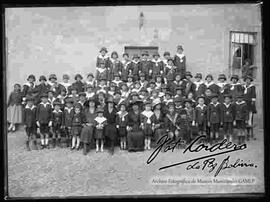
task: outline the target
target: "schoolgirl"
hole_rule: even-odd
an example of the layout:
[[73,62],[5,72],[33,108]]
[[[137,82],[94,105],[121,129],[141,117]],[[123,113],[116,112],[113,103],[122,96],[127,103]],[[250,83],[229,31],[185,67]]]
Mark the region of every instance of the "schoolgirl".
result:
[[120,81],[120,76],[122,72],[121,73],[122,66],[121,62],[118,59],[118,53],[115,51],[114,50],[111,54],[111,59],[110,57],[109,62],[110,78],[111,82],[115,77],[116,74],[119,75],[119,79]]
[[63,121],[63,111],[61,110],[62,104],[60,102],[56,101],[53,103],[54,109],[52,112],[51,119],[52,125],[51,127],[53,136],[52,137],[52,143],[53,149],[56,145],[57,146],[61,147],[61,134],[63,126],[62,127]]
[[100,152],[99,151],[103,152],[104,138],[104,133],[105,127],[107,124],[107,120],[103,115],[104,110],[103,109],[99,107],[96,112],[97,113],[97,117],[94,119],[94,123],[95,129],[94,137],[96,141],[96,152]]
[[118,113],[117,111],[116,125],[120,139],[120,149],[124,150],[127,149],[127,128],[126,130],[127,124],[127,118],[128,112],[126,111],[127,103],[124,101],[120,103],[119,104],[120,111]]

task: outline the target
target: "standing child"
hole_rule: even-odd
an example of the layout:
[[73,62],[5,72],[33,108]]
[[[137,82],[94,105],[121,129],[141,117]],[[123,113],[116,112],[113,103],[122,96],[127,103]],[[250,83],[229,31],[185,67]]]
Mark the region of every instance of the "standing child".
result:
[[176,68],[173,63],[173,59],[172,58],[168,58],[167,60],[167,64],[164,69],[164,75],[165,79],[164,79],[166,84],[168,84],[170,86],[172,83],[174,79],[176,71]]
[[127,83],[126,83],[129,89],[129,90],[133,88],[134,83],[133,82],[133,77],[134,79],[133,75],[128,75],[127,79]]
[[[96,141],[96,152],[100,151],[103,152],[104,138],[104,130],[107,123],[107,120],[103,115],[104,110],[103,109],[99,107],[96,112],[97,113],[97,117],[94,120],[94,125],[96,129],[95,132],[94,137]],[[99,146],[100,144],[100,148]]]
[[81,106],[81,110],[84,110],[86,106],[87,101],[86,103],[87,99],[86,98],[86,93],[84,92],[80,92],[79,95],[79,99],[78,104],[82,105]]
[[166,51],[165,51],[163,55],[164,59],[163,60],[162,59],[164,70],[165,68],[168,64],[168,60],[170,57],[170,52]]
[[219,130],[221,123],[222,119],[221,121],[222,110],[221,105],[218,101],[218,95],[216,94],[212,94],[211,98],[211,102],[208,106],[207,116],[208,126],[209,128],[210,126],[210,142],[211,144],[214,139],[217,140],[219,137]]
[[114,75],[116,74],[120,75],[118,76],[120,77],[122,65],[120,61],[118,59],[118,53],[115,51],[114,50],[111,54],[111,57],[109,61],[110,78],[111,82],[114,78]]
[[76,74],[75,77],[75,81],[72,85],[73,87],[77,89],[77,93],[83,92],[84,90],[84,83],[82,82],[83,76],[82,78],[81,74]]
[[211,89],[212,93],[219,94],[219,86],[215,84],[213,80],[214,80],[212,75],[210,74],[208,74],[205,78],[206,82],[204,83],[207,89],[209,89],[207,88]]
[[52,113],[52,109],[51,105],[48,100],[48,96],[47,94],[43,94],[42,96],[41,94],[41,103],[37,106],[36,117],[36,123],[39,129],[40,133],[41,145],[41,149],[48,147],[49,143],[49,127],[53,126],[52,125],[51,117]]
[[103,63],[106,69],[107,67],[108,69],[109,63],[109,56],[107,55],[107,51],[108,52],[106,47],[102,47],[100,50],[100,54],[97,56],[96,67],[99,68],[101,67],[101,63]]
[[232,142],[233,127],[233,123],[235,119],[235,107],[231,102],[232,96],[228,94],[225,94],[224,97],[224,102],[222,106],[222,118],[224,134],[224,140],[225,138],[231,142]]
[[202,74],[200,73],[196,73],[195,78],[194,76],[195,80],[194,83],[196,87],[195,90],[195,97],[197,97],[203,95],[204,95],[206,88],[206,86],[202,80]]
[[74,105],[79,101],[79,97],[77,93],[77,89],[73,86],[71,86],[70,91],[71,89],[71,93],[68,97],[71,99],[72,99]]
[[33,142],[35,151],[37,149],[36,134],[36,106],[34,106],[34,99],[30,97],[27,97],[26,100],[27,103],[23,111],[23,122],[24,126],[27,136],[26,147],[27,151],[30,151],[30,142]]
[[33,95],[34,90],[35,92],[36,86],[35,82],[36,80],[35,76],[31,74],[32,75],[29,75],[27,79],[27,83],[24,84],[23,87],[22,93],[23,97],[23,105],[25,104],[26,96],[28,97],[29,96],[33,96]]
[[192,106],[192,100],[188,99],[185,99],[184,103],[186,112],[187,112],[187,115],[188,127],[186,140],[188,144],[193,138],[194,129],[195,123],[195,111],[193,107]]
[[130,73],[129,71],[129,75],[133,74],[132,75],[134,76],[134,80],[137,81],[139,78],[139,73],[141,72],[140,65],[140,59],[139,61],[140,57],[137,55],[139,54],[134,54],[133,57],[133,59],[131,63],[131,68],[132,72]]
[[195,123],[198,129],[199,135],[206,135],[206,131],[207,115],[207,107],[204,103],[205,101],[205,97],[203,96],[198,96],[197,98],[198,104],[195,108]]
[[143,73],[145,74],[145,78],[147,81],[151,79],[152,78],[151,75],[152,71],[151,73],[151,63],[149,59],[148,60],[149,53],[148,55],[148,51],[143,51],[142,54],[142,58],[140,62],[140,66],[141,64],[140,69],[142,74]]
[[126,141],[127,133],[127,129],[126,131],[127,123],[128,112],[126,110],[127,103],[124,101],[120,103],[119,104],[120,110],[121,111],[117,112],[116,126],[118,130],[118,132],[120,139],[120,149],[125,150],[127,147],[127,143],[126,145],[127,139]]
[[248,141],[250,137],[256,139],[254,138],[253,129],[253,115],[257,113],[255,101],[256,101],[256,88],[252,83],[253,79],[251,76],[247,75],[244,79],[245,85],[243,85],[244,89],[244,100],[246,101],[248,110],[248,120],[247,129],[248,135],[247,134],[247,139]]
[[153,59],[151,61],[151,66],[150,68],[151,74],[150,74],[153,80],[154,79],[156,80],[157,75],[163,75],[164,71],[163,63],[158,52],[155,52],[153,55]]
[[142,87],[147,88],[148,86],[148,81],[150,80],[146,80],[146,74],[142,72],[141,72],[139,76],[140,76],[139,82]]
[[182,79],[183,78],[185,77],[186,69],[186,57],[183,51],[184,51],[182,46],[180,45],[178,45],[177,48],[177,52],[175,56],[174,57],[174,64],[175,64],[177,68],[176,67],[176,72],[180,73]]
[[[96,83],[93,73],[89,73],[88,75],[87,73],[87,78],[85,87],[87,87],[88,86],[90,85],[94,87],[96,86]],[[88,89],[85,88],[85,90],[85,91]]]
[[65,87],[67,94],[71,93],[70,92],[70,89],[71,83],[69,83],[69,79],[70,79],[69,75],[65,74],[64,74],[62,78],[62,82],[60,84]]
[[96,72],[96,76],[97,84],[98,86],[100,82],[103,78],[104,80],[109,82],[109,78],[110,74],[109,75],[109,70],[106,68],[105,63],[104,61],[100,61],[100,65],[99,66],[101,67],[97,67]]
[[53,103],[56,99],[55,95],[54,97],[55,94],[53,90],[49,90],[48,93],[48,101],[51,105],[52,109],[53,107]]
[[113,78],[115,78],[110,82],[113,83],[114,83],[117,88],[121,88],[120,87],[122,84],[123,82],[119,79],[121,78],[119,74],[120,73],[115,73]]
[[61,101],[59,102],[63,105],[61,106],[64,107],[65,101],[64,102],[65,98],[66,100],[67,94],[66,88],[62,88],[64,89],[61,89],[61,91],[59,95],[58,95],[56,99],[59,101]]
[[38,93],[38,96],[37,96],[40,101],[40,95],[44,94],[42,93],[46,93],[50,90],[51,86],[47,83],[47,80],[45,76],[43,75],[41,75],[39,79],[40,84],[36,86],[36,89]]
[[190,71],[187,71],[185,75],[186,81],[187,81],[185,87],[185,93],[187,96],[190,92],[194,94],[196,90],[196,85],[191,81],[193,80],[191,80],[193,76]]
[[61,103],[56,101],[53,103],[54,107],[54,111],[53,109],[51,118],[52,126],[52,131],[53,135],[52,139],[52,143],[53,149],[56,145],[57,146],[61,147],[61,132],[63,120],[63,113],[61,109]]
[[151,102],[149,101],[145,101],[145,109],[142,113],[141,111],[141,119],[140,117],[141,122],[141,126],[145,137],[145,141],[144,148],[146,151],[147,149],[150,150],[151,148],[151,139],[153,135],[152,127],[153,127],[152,119],[153,113],[151,110]]
[[95,95],[94,86],[90,84],[87,84],[86,87],[86,93],[85,91],[86,95],[86,99],[88,100],[95,97]]
[[166,131],[170,138],[176,139],[179,135],[179,131],[177,131],[178,127],[176,122],[178,118],[178,113],[175,112],[175,107],[174,102],[169,102],[168,105],[168,109],[166,113],[165,120],[164,119]]
[[15,83],[13,92],[10,94],[7,105],[8,106],[7,111],[7,120],[10,124],[8,131],[16,131],[16,127],[15,124],[23,123],[22,122],[22,99],[23,95],[21,91],[21,86],[18,84],[16,84]]
[[81,107],[81,105],[77,103],[74,108],[74,115],[73,115],[71,128],[72,142],[71,150],[75,149],[75,146],[78,151],[80,148],[80,139],[81,131],[85,121],[83,115]]
[[237,130],[238,143],[241,144],[245,142],[245,133],[246,125],[248,121],[249,116],[248,113],[248,107],[246,103],[243,99],[243,94],[242,96],[241,94],[236,97],[235,108],[235,114],[236,112],[234,124],[236,127],[238,131]]
[[55,74],[51,74],[49,77],[50,87],[51,85],[50,91],[51,89],[54,93],[55,97],[56,97],[60,94],[61,90],[61,89],[65,88],[64,86],[57,82],[57,78]]
[[225,75],[226,74],[221,74],[218,76],[218,80],[217,84],[219,88],[219,100],[222,104],[224,100],[224,95],[229,93],[229,85],[226,81],[227,79]]
[[130,60],[129,59],[129,54],[127,53],[125,53],[121,56],[123,56],[123,59],[121,63],[122,63],[121,68],[121,73],[120,71],[121,79],[122,81],[126,82],[127,80],[128,75],[132,74],[132,65]]
[[63,121],[62,126],[63,126],[65,130],[67,143],[67,147],[70,147],[71,145],[71,140],[72,138],[71,133],[72,121],[74,114],[73,104],[73,100],[69,98],[67,98],[66,100],[65,98],[66,107],[64,108],[63,115]]
[[239,76],[237,75],[232,75],[231,78],[231,83],[229,85],[229,91],[228,93],[232,95],[233,102],[234,101],[236,101],[236,97],[241,94],[243,94],[244,90],[243,86],[239,83]]

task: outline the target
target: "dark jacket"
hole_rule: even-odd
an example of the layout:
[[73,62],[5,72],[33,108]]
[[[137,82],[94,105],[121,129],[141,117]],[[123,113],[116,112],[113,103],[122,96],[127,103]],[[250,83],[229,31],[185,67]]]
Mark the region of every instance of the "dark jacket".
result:
[[38,104],[36,114],[36,121],[39,121],[40,124],[48,124],[50,122],[51,118],[52,110],[51,105],[52,104],[48,103],[47,102],[45,107],[43,103],[39,103],[41,104]]
[[212,124],[216,123],[220,123],[222,120],[222,105],[219,103],[218,102],[215,106],[213,103],[210,103],[208,106],[207,116],[207,120]]
[[21,92],[13,92],[15,91],[11,92],[10,96],[9,97],[7,105],[10,106],[17,105],[15,106],[22,105],[22,101],[23,93]]
[[32,108],[29,108],[26,104],[26,106],[23,110],[22,116],[22,120],[23,124],[27,126],[28,127],[36,127],[36,113],[37,109],[36,106],[33,105]]

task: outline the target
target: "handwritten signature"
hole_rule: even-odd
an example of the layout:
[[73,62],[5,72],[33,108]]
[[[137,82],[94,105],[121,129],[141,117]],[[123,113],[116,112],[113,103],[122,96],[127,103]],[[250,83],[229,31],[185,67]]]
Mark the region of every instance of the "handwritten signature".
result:
[[[159,170],[162,170],[177,166],[184,164],[190,164],[186,168],[187,170],[196,169],[200,169],[204,170],[205,168],[209,168],[209,172],[213,172],[216,169],[215,177],[224,169],[240,167],[258,167],[252,163],[246,163],[242,161],[244,160],[237,159],[234,163],[230,163],[230,156],[228,156],[218,165],[214,157],[217,156],[242,150],[244,150],[248,147],[245,143],[240,145],[230,142],[226,139],[222,140],[222,141],[210,146],[206,145],[203,143],[197,144],[202,140],[206,138],[204,134],[195,139],[184,149],[183,154],[189,152],[193,153],[203,151],[207,151],[211,154],[196,158],[185,161],[175,163],[161,167]],[[160,152],[166,152],[171,151],[173,152],[176,147],[186,142],[180,138],[176,141],[174,140],[166,134],[159,138],[157,143],[157,147],[149,157],[147,161],[147,165],[151,163],[156,159]],[[205,159],[201,165],[200,160]]]

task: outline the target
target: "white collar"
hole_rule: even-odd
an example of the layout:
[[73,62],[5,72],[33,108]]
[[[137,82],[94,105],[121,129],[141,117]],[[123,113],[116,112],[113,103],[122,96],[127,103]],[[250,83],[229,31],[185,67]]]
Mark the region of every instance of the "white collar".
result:
[[[28,82],[23,85],[25,85],[31,87],[31,84],[32,83]],[[36,86],[34,81],[33,84],[33,88]]]
[[130,60],[122,60],[122,63],[126,65],[130,63]]
[[25,109],[29,109],[33,110],[33,109],[37,107],[33,105],[32,105],[31,109],[28,104],[27,106],[26,104]]
[[43,102],[39,103],[45,107],[48,105],[52,105],[48,102],[47,102],[44,104]]
[[215,105],[213,102],[209,103],[215,106],[215,107],[220,104],[218,101]]
[[178,58],[183,58],[185,56],[183,51],[182,54],[176,53],[176,56],[180,57]]
[[106,68],[101,68],[97,67],[97,71],[101,72],[102,74],[105,70],[106,72]]
[[116,83],[117,84],[121,83],[123,81],[119,80],[120,81],[113,80],[112,82]]
[[205,82],[205,84],[208,88],[209,86],[214,84],[214,81],[209,82],[211,83]]
[[72,85],[69,83],[60,82],[62,83],[59,83],[65,87],[68,87]]
[[238,105],[244,104],[246,102],[242,100],[241,102],[236,102],[238,101],[234,102]]
[[127,115],[129,113],[126,111],[122,112],[120,111],[116,113],[119,115],[121,115],[121,117],[123,117]]
[[200,85],[204,83],[201,79],[199,82],[197,81],[192,82],[196,85]]
[[53,113],[62,113],[62,111],[60,110],[57,112],[54,108]]
[[202,109],[207,106],[204,104],[202,106],[198,104],[197,105],[196,107],[198,107]]
[[106,56],[102,56],[100,53],[98,56],[98,58],[102,59],[106,59],[110,57],[106,54],[104,55]]
[[153,114],[153,112],[152,111],[148,111],[144,110],[141,114],[147,117],[148,118],[150,118]]
[[119,62],[119,60],[117,59],[110,58],[110,61],[113,63]]
[[100,124],[107,120],[105,117],[96,117],[95,120]]
[[251,84],[248,86],[247,85],[247,84],[244,85],[245,88],[249,88],[255,85]]
[[132,60],[133,63],[137,64],[141,61],[137,60],[139,61]]
[[68,110],[69,113],[73,108],[73,107],[70,108],[66,107],[63,109]]
[[158,60],[152,59],[151,61],[155,63],[161,62],[162,61],[159,57]]
[[224,104],[227,109],[231,104],[231,103],[228,104],[224,103]]

